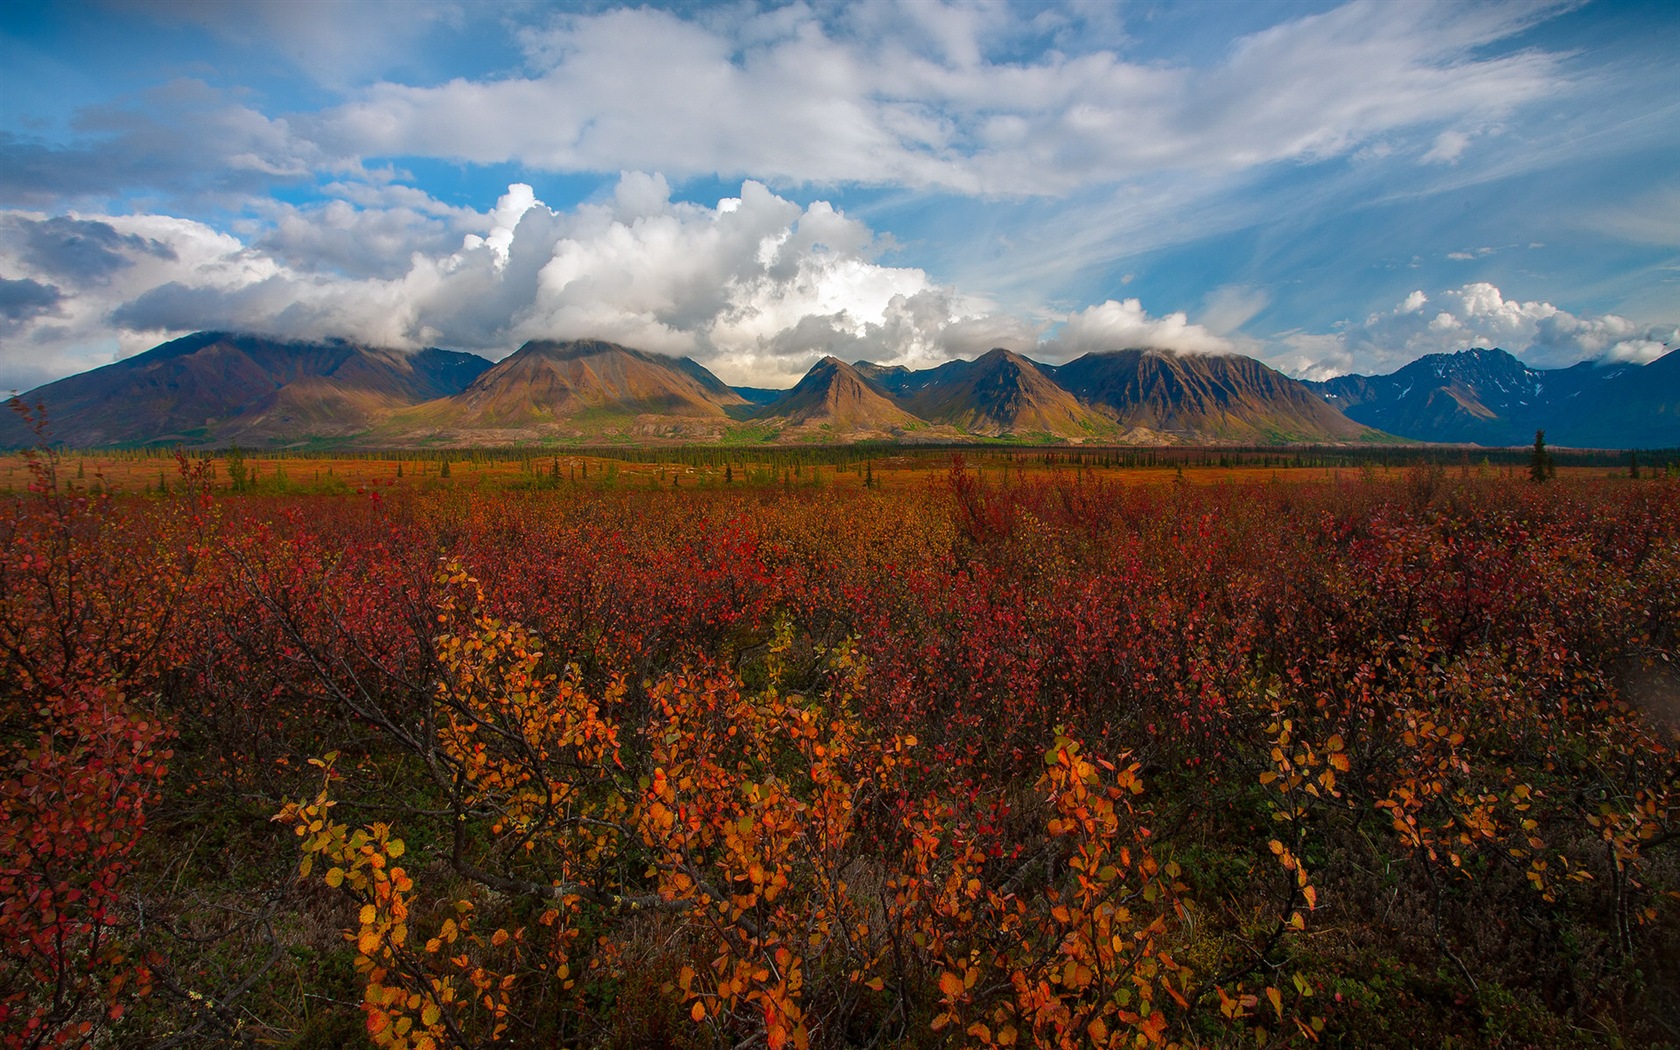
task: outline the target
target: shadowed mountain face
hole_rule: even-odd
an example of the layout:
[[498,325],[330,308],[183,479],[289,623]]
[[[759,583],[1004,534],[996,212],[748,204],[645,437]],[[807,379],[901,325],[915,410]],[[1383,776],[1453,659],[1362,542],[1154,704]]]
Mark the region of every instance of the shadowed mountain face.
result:
[[1113,352],[1093,353],[1048,371],[1056,384],[1113,421],[1129,441],[1212,441],[1266,443],[1282,441],[1335,441],[1366,440],[1376,435],[1327,405],[1306,386],[1250,358],[1233,355],[1193,355],[1130,349]]
[[1624,366],[1583,389],[1573,399],[1562,425],[1555,443],[1588,447],[1629,447],[1662,448],[1680,447],[1680,351],[1672,351],[1645,366]]
[[[214,332],[177,339],[125,360],[40,387],[24,396],[28,404],[45,404],[51,440],[71,445],[268,443],[319,438],[343,438],[359,433],[396,408],[459,392],[490,364],[474,355],[431,349],[414,353],[365,347],[339,340],[311,343]],[[34,441],[15,419],[0,421],[0,444],[18,446]]]
[[1648,365],[1581,363],[1566,369],[1534,370],[1503,350],[1478,348],[1451,354],[1427,355],[1386,376],[1346,376],[1311,385],[1325,401],[1356,420],[1390,433],[1419,440],[1517,446],[1531,442],[1537,429],[1544,429],[1549,443],[1585,447],[1662,447],[1680,444],[1680,360],[1672,353]]
[[838,436],[852,434],[881,435],[919,422],[916,417],[894,401],[888,393],[851,365],[831,356],[822,359],[784,396],[759,411],[756,418],[784,422],[791,429],[814,430],[828,428]]

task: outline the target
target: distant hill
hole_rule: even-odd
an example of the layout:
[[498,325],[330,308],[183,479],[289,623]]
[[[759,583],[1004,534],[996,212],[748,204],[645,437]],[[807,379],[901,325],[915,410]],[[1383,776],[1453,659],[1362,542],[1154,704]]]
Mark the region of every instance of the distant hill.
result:
[[991,437],[1007,435],[1059,439],[1085,439],[1116,434],[1114,423],[1083,404],[1030,360],[1000,347],[973,361],[956,360],[926,371],[890,375],[910,412],[932,423],[952,425],[969,434]]
[[[564,442],[856,441],[955,442],[989,439],[1157,444],[1256,444],[1373,442],[1390,435],[1427,441],[1527,444],[1541,427],[1552,444],[1636,447],[1680,445],[1680,355],[1650,364],[1535,371],[1499,349],[1428,356],[1388,376],[1348,376],[1315,385],[1294,380],[1251,358],[1127,348],[1089,354],[1060,366],[1040,363],[1005,348],[920,370],[824,357],[789,391],[729,387],[698,363],[599,340],[532,340],[496,364],[470,354],[433,349],[410,353],[332,340],[310,343],[212,331],[174,340],[132,358],[38,388],[25,399],[46,402],[53,438],[67,445],[285,446],[312,442],[364,447],[507,445]],[[0,418],[0,446],[32,443],[20,422]]]
[[1668,447],[1680,445],[1680,356],[1671,353],[1649,365],[1581,363],[1565,369],[1533,369],[1502,349],[1473,348],[1455,353],[1426,355],[1390,374],[1378,376],[1351,375],[1309,384],[1324,401],[1353,419],[1389,433],[1418,440],[1504,446],[1531,443],[1537,429],[1544,429],[1549,443],[1577,447]]
[[[254,445],[348,438],[365,431],[397,408],[460,392],[491,364],[475,355],[432,349],[412,353],[362,346],[338,339],[321,342],[286,341],[245,334],[206,332],[171,341],[125,360],[42,386],[23,395],[28,404],[45,404],[51,440],[72,446],[168,444],[208,445],[238,442]],[[0,445],[28,445],[34,440],[16,419],[0,419]]]
[[1091,354],[1047,371],[1060,387],[1111,419],[1128,441],[1143,443],[1212,442],[1270,443],[1359,441],[1381,437],[1327,405],[1311,388],[1251,358],[1238,355],[1189,354],[1133,349]]
[[731,410],[747,410],[750,403],[691,359],[658,355],[600,340],[551,341],[534,339],[477,377],[470,386],[459,394],[394,414],[378,436],[393,445],[437,441],[453,444],[513,444],[560,440],[710,440],[729,426]]
[[756,413],[757,419],[813,436],[825,433],[838,440],[863,436],[888,437],[918,422],[915,416],[896,403],[890,395],[852,366],[831,356],[822,358],[789,392]]

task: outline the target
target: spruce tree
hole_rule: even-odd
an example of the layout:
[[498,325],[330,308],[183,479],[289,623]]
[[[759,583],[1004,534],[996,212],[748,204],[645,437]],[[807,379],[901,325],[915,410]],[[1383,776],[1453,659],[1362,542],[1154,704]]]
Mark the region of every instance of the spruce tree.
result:
[[1530,459],[1530,480],[1535,483],[1544,483],[1553,473],[1551,462],[1551,456],[1545,445],[1543,429],[1537,429]]

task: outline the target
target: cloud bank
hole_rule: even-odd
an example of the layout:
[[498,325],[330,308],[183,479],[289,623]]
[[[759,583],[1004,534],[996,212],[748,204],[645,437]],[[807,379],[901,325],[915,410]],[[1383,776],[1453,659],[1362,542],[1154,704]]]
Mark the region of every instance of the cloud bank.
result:
[[789,386],[824,354],[923,368],[1002,345],[1060,362],[1094,351],[1142,347],[1189,353],[1251,353],[1301,377],[1319,378],[1351,370],[1388,371],[1424,353],[1498,345],[1543,368],[1589,359],[1649,361],[1677,342],[1674,328],[1639,326],[1617,315],[1577,316],[1547,303],[1509,300],[1492,284],[1473,283],[1429,297],[1419,290],[1393,309],[1326,333],[1286,333],[1270,344],[1240,330],[1267,302],[1256,290],[1231,286],[1209,294],[1205,324],[1180,311],[1152,315],[1139,298],[1110,299],[1078,310],[1019,316],[890,259],[892,244],[824,200],[800,206],[753,180],[711,206],[674,200],[663,176],[628,171],[606,199],[564,210],[548,207],[526,184],[513,184],[487,212],[445,206],[398,186],[367,197],[365,207],[340,201],[310,210],[288,209],[249,242],[193,221],[158,215],[53,216],[15,211],[0,215],[0,388],[22,389],[125,356],[186,332],[212,328],[248,330],[296,338],[346,337],[369,344],[411,349],[435,345],[501,357],[531,338],[605,338],[659,353],[692,356],[736,385]]
[[393,199],[381,207],[328,206],[311,215],[284,214],[271,230],[249,243],[199,223],[163,216],[50,216],[20,212],[0,213],[0,321],[7,329],[0,384],[18,388],[115,359],[185,332],[213,328],[249,330],[300,338],[345,337],[375,345],[409,348],[437,345],[501,356],[531,338],[601,337],[665,354],[694,356],[733,383],[789,386],[823,354],[923,367],[1004,345],[1062,360],[1093,349],[1140,345],[1191,352],[1225,352],[1233,344],[1178,313],[1152,317],[1137,299],[1105,302],[1071,314],[1025,320],[936,281],[920,268],[890,265],[887,245],[869,227],[820,200],[801,207],[752,180],[713,206],[674,201],[663,176],[626,172],[610,199],[557,211],[517,183],[483,214]]
[[1301,378],[1322,379],[1350,372],[1387,373],[1425,354],[1454,352],[1473,347],[1504,348],[1535,368],[1559,368],[1587,360],[1648,363],[1680,345],[1680,327],[1673,324],[1641,325],[1617,315],[1577,316],[1548,302],[1507,299],[1498,287],[1482,281],[1442,292],[1432,299],[1419,289],[1390,310],[1372,314],[1331,334],[1287,333],[1280,340],[1291,349],[1273,357],[1271,364]]

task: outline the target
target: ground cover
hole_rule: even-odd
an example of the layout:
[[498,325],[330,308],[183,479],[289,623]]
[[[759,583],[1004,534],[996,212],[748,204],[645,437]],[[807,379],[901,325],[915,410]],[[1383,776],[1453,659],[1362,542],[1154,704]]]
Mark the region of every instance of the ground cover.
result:
[[202,460],[116,454],[23,462],[0,523],[0,1046],[524,1046],[1659,1045],[1680,1032],[1680,872],[1676,836],[1680,485],[1584,464],[1537,484],[1516,464],[1119,463],[1030,452],[974,457],[884,452],[758,460],[558,456]]

